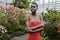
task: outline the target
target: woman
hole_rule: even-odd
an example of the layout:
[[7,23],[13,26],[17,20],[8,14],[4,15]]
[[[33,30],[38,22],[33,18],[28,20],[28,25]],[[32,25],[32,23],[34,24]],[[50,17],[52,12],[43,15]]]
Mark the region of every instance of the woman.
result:
[[27,36],[27,40],[40,40],[40,32],[38,31],[45,29],[41,26],[44,26],[43,22],[42,24],[43,20],[41,13],[39,16],[36,12],[38,8],[38,5],[34,2],[32,2],[31,7],[31,11],[32,13],[30,15],[26,16],[26,29],[28,32]]

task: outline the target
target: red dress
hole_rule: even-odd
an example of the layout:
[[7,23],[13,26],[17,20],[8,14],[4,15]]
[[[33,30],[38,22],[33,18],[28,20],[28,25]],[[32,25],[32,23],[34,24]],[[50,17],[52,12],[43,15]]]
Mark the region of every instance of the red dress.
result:
[[[40,40],[40,32],[38,31],[39,32],[29,33],[27,35],[27,40]],[[34,22],[32,18],[30,18],[29,23],[30,27],[33,27],[37,25],[41,24],[40,18],[39,20],[36,21],[38,22]]]

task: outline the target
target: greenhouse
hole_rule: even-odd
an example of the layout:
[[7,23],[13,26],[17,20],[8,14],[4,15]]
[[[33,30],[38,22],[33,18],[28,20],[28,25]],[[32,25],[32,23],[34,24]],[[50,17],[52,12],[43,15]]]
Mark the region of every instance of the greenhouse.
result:
[[[39,6],[38,10],[42,11],[46,11],[46,8],[53,9],[60,10],[60,0],[28,0],[29,2],[33,2],[33,1],[37,2],[38,6]],[[6,4],[7,3],[11,3],[15,1],[13,0],[0,0],[0,3]]]
[[0,40],[60,40],[60,0],[0,0]]

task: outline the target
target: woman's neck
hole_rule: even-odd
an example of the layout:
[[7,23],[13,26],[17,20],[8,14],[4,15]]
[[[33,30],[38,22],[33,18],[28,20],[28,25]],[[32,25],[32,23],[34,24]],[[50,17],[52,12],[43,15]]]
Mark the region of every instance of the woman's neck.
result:
[[32,15],[35,16],[36,16],[36,12],[32,12]]

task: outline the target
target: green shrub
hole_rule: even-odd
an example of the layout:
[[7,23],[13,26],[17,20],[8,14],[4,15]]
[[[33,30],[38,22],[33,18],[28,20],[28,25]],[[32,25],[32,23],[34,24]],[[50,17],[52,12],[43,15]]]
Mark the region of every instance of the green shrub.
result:
[[[0,11],[0,25],[1,25],[7,29],[7,33],[2,33],[0,34],[0,40],[9,40],[11,37],[14,37],[14,36],[20,36],[24,34],[27,32],[25,31],[25,16],[26,16],[26,12],[24,10],[23,11],[20,11],[18,8],[14,7],[14,10],[13,10],[13,8],[8,10],[9,10],[5,13]],[[13,10],[12,12],[11,10]],[[16,11],[14,12],[14,11]],[[3,11],[3,10],[2,10]],[[16,14],[15,13],[16,13]]]
[[[0,25],[4,26],[8,31],[9,32],[14,32],[15,30],[22,29],[25,25],[25,18],[26,14],[25,10],[19,11],[22,10],[16,7],[13,8],[12,6],[12,9],[8,9],[5,15],[3,11],[3,13],[0,13]],[[23,27],[20,26],[23,25]],[[12,11],[11,12],[11,10],[12,10]]]
[[28,1],[30,0],[15,0],[13,3],[14,6],[21,8],[29,8],[29,2]]
[[60,12],[59,12],[55,10],[51,9],[52,10],[47,10],[47,13],[42,13],[44,21],[48,22],[48,24],[46,25],[44,30],[42,34],[42,36],[44,32],[44,37],[43,35],[44,38],[49,37],[45,40],[49,39],[47,40],[60,40],[59,36],[60,38],[60,34],[57,32],[58,26],[56,25],[59,21],[60,23]]

